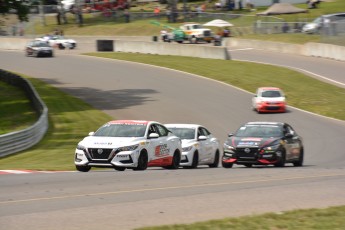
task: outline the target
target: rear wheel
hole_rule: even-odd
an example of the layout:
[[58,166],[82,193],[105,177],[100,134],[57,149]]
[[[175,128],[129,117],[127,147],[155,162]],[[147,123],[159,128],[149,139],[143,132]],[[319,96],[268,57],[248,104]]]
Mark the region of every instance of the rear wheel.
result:
[[177,150],[175,150],[173,157],[172,164],[169,166],[163,168],[172,169],[178,169],[180,165],[181,155],[180,157],[180,152]]
[[219,163],[219,151],[217,150],[215,154],[214,160],[212,164],[209,165],[210,168],[214,168],[218,167]]
[[90,171],[91,167],[89,166],[84,166],[76,165],[76,169],[81,172],[86,172]]
[[304,156],[304,151],[302,148],[300,154],[298,161],[297,161],[292,164],[296,167],[299,167],[303,166]]

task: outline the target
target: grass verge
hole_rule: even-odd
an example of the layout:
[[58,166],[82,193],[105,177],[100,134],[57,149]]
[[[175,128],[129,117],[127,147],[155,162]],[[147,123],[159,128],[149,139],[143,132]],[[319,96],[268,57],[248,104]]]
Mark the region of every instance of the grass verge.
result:
[[21,130],[35,123],[38,118],[30,103],[30,101],[27,97],[24,91],[20,90],[16,87],[8,84],[0,80],[0,99],[1,97],[0,106],[0,135],[15,131]]
[[323,209],[314,209],[298,210],[279,213],[269,213],[261,215],[248,216],[237,218],[228,218],[219,220],[215,220],[190,224],[185,224],[171,225],[152,227],[139,228],[136,230],[211,230],[222,230],[226,229],[237,230],[311,230],[341,230],[345,225],[345,206],[339,206]]
[[[95,130],[99,126],[112,119],[111,117],[100,111],[95,109],[88,104],[77,98],[70,96],[47,84],[35,79],[24,76],[29,80],[35,88],[42,99],[46,104],[49,110],[49,128],[48,132],[40,143],[29,149],[17,154],[0,159],[0,169],[21,169],[44,170],[74,170],[75,168],[73,159],[74,155],[74,150],[78,142],[91,131]],[[26,118],[22,123],[25,124],[30,123],[31,119]],[[8,100],[13,104],[13,100]],[[0,106],[4,105],[1,101]],[[15,119],[11,122],[17,122]]]

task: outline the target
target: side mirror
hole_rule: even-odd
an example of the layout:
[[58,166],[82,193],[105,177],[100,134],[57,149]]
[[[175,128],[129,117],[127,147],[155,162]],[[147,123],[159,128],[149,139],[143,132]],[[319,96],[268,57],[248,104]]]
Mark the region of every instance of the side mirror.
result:
[[235,135],[233,133],[229,133],[228,136],[229,137],[231,137]]
[[207,140],[207,137],[203,135],[202,135],[198,137],[198,140],[202,141]]
[[149,135],[149,139],[152,139],[157,138],[160,136],[156,133],[152,133]]
[[88,136],[89,134],[89,136],[93,136],[95,132],[89,132]]

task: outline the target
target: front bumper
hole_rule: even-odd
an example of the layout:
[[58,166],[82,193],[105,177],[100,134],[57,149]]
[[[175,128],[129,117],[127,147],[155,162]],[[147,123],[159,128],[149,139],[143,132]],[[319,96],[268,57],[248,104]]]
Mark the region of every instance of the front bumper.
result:
[[286,110],[286,104],[281,102],[277,102],[273,103],[263,102],[265,103],[260,103],[257,107],[257,111],[260,112],[285,112]]
[[193,150],[186,152],[182,152],[181,157],[180,166],[191,166],[193,162],[191,161],[193,161],[194,151],[195,153],[194,148]]
[[75,153],[75,157],[74,161],[75,165],[86,166],[86,165],[96,167],[108,167],[113,168],[114,166],[125,167],[137,167],[139,154],[139,150],[129,151],[116,152],[116,149],[102,149],[103,152],[99,153],[98,149],[93,148],[83,149],[85,150],[76,149]]
[[260,152],[259,151],[250,149],[252,151],[248,154],[244,154],[241,150],[237,152],[237,151],[232,152],[224,151],[222,159],[223,164],[224,163],[245,164],[266,165],[273,164],[277,163],[281,155],[281,151],[272,152],[274,151],[258,153]]

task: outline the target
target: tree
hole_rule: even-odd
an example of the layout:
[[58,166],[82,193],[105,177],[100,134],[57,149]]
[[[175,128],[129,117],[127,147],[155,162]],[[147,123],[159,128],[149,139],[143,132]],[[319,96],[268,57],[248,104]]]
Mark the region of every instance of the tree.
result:
[[6,14],[14,12],[17,16],[20,22],[21,21],[28,21],[29,6],[31,1],[29,0],[0,0],[0,14]]

